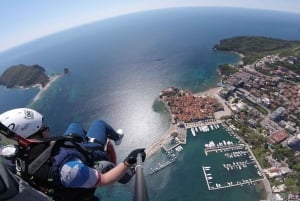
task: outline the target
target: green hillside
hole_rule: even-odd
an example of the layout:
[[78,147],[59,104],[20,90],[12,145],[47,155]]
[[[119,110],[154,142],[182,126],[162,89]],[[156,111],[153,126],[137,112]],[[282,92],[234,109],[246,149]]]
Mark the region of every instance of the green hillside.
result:
[[231,38],[222,40],[221,39],[220,44],[213,46],[216,50],[237,52],[244,55],[243,61],[246,65],[252,63],[256,60],[265,56],[270,55],[278,54],[281,56],[293,56],[300,57],[300,41],[290,41],[279,39],[269,38],[258,36],[239,36]]

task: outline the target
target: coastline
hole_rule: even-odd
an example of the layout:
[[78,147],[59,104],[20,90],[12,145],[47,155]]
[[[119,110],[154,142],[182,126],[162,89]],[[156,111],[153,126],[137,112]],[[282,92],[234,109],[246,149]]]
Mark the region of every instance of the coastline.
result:
[[41,87],[43,86],[40,84],[38,84],[32,87],[39,87],[39,91],[33,99],[32,102],[33,103],[40,99],[41,95],[55,82],[58,78],[62,76],[63,75],[56,75],[51,77],[50,76],[49,81],[45,87]]
[[[216,87],[214,88],[209,88],[208,90],[193,94],[196,96],[210,96],[215,98],[223,105],[224,109],[225,110],[221,111],[215,112],[215,119],[220,121],[222,117],[232,115],[232,111],[229,108],[225,102],[225,100],[218,95],[218,94],[222,88],[220,87]],[[151,145],[145,150],[146,152],[147,157],[151,157],[151,156],[159,151],[163,148],[164,144],[168,143],[173,137],[171,135],[174,131],[180,133],[179,129],[176,125],[172,124],[171,124],[169,128],[162,136],[159,140]],[[264,190],[266,194],[266,199],[270,199],[272,196],[272,192],[269,181],[268,180],[264,174],[263,175],[264,178],[261,183],[264,187]],[[248,149],[258,165],[261,172],[263,172],[261,167],[251,150],[247,145]],[[186,139],[187,130],[185,129],[185,138]],[[183,142],[186,143],[186,140]]]
[[244,64],[243,59],[245,56],[242,54],[238,52],[232,51],[231,50],[232,53],[238,55],[240,58],[239,62],[236,64],[241,65],[243,65]]
[[243,59],[243,58],[246,56],[238,52],[234,51],[227,51],[215,49],[215,51],[219,51],[227,53],[231,53],[236,55],[241,58],[240,59],[236,64],[237,65],[243,65],[244,64]]
[[171,137],[171,133],[177,130],[177,127],[175,125],[171,125],[169,128],[158,141],[149,146],[146,150],[145,149],[147,157],[150,157],[151,156],[161,149],[165,143],[167,143],[172,136]]
[[[175,125],[171,124],[171,125],[169,128],[162,136],[159,140],[151,145],[146,149],[146,153],[148,157],[152,156],[155,153],[161,149],[165,143],[166,143],[172,138],[171,133],[175,132],[173,131],[180,133],[178,127]],[[208,90],[194,94],[196,96],[209,96],[217,98],[218,101],[223,105],[224,109],[224,111],[221,111],[215,112],[215,116],[216,120],[219,120],[221,117],[231,115],[231,111],[225,103],[225,101],[218,95],[219,91],[223,88],[219,87],[214,87],[216,88],[209,88]]]

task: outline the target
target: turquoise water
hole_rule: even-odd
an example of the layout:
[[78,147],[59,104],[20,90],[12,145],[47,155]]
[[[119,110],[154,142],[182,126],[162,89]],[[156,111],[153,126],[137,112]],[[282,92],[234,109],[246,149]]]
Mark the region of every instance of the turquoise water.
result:
[[[212,168],[209,172],[213,175],[212,183],[219,183],[223,186],[227,185],[227,182],[231,181],[235,182],[244,179],[252,178],[252,180],[259,179],[256,169],[253,165],[248,165],[248,167],[240,170],[233,170],[227,171],[223,166],[224,163],[232,163],[232,162],[249,160],[248,156],[229,159],[223,155],[228,152],[209,153],[206,157],[204,150],[204,144],[207,144],[209,141],[220,142],[224,140],[229,140],[236,144],[238,140],[230,135],[222,128],[205,133],[197,133],[196,137],[192,136],[191,132],[188,131],[187,145],[183,145],[183,151],[176,153],[177,157],[176,161],[167,167],[156,173],[146,176],[148,186],[150,193],[150,200],[170,200],[174,201],[189,200],[222,200],[226,201],[231,200],[243,200],[247,201],[260,200],[266,198],[261,184],[241,186],[209,191],[206,182],[203,171],[202,166],[209,166]],[[162,152],[149,159],[145,166],[145,171],[146,175],[150,173],[150,167],[156,164],[166,161],[164,152]]]
[[[0,112],[16,107],[29,106],[43,113],[53,135],[60,135],[71,121],[81,122],[86,128],[95,118],[104,119],[116,128],[123,128],[125,132],[124,140],[121,146],[116,147],[119,162],[133,149],[139,147],[147,147],[160,138],[169,127],[169,114],[155,100],[162,89],[173,86],[198,92],[215,86],[218,79],[216,75],[216,69],[219,64],[226,63],[236,63],[240,60],[236,55],[212,51],[213,46],[224,38],[241,35],[258,35],[295,40],[300,40],[300,15],[249,9],[213,8],[182,8],[146,12],[123,16],[101,21],[55,34],[32,42],[0,54],[0,72],[12,65],[23,63],[28,65],[37,64],[44,66],[48,73],[62,73],[65,66],[71,70],[69,74],[58,79],[37,102],[31,102],[38,89],[22,90],[0,88]],[[160,173],[147,177],[152,200],[215,200],[218,194],[221,199],[233,201],[242,199],[259,200],[261,193],[252,187],[240,187],[208,193],[201,168],[202,155],[197,153],[194,158],[193,152],[200,146],[199,153],[202,148],[200,137],[198,145],[196,137],[186,145],[180,160],[166,168]],[[101,194],[104,200],[131,200],[132,184],[125,186],[117,185],[103,190]],[[156,166],[154,159],[148,158],[147,166]]]

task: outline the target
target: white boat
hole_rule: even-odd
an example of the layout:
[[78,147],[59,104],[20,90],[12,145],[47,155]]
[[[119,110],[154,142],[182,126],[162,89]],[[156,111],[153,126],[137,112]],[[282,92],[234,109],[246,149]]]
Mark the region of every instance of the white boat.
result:
[[216,146],[214,142],[212,141],[210,141],[208,145],[210,147],[215,147]]
[[201,128],[202,132],[206,132],[205,129],[204,125],[203,127],[202,125]]
[[179,152],[183,150],[183,147],[180,145],[177,147],[178,151]]
[[209,127],[207,126],[205,126],[206,130],[207,133],[209,131]]
[[191,131],[193,136],[196,136],[194,128],[192,126]]

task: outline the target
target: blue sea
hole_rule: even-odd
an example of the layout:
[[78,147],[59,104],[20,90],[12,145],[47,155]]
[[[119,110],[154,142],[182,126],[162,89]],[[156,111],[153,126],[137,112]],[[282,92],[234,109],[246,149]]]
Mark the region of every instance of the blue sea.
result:
[[[0,112],[17,107],[31,107],[43,113],[53,135],[60,135],[70,122],[81,122],[86,129],[94,119],[103,119],[109,123],[115,128],[122,128],[125,132],[124,141],[116,148],[119,162],[133,149],[141,147],[147,147],[158,140],[170,126],[169,115],[157,98],[159,93],[166,88],[172,86],[199,92],[215,86],[219,78],[216,74],[218,64],[229,63],[234,64],[239,62],[240,58],[233,54],[213,51],[213,46],[222,39],[237,36],[262,36],[292,40],[300,40],[300,14],[295,14],[261,10],[230,8],[205,8],[182,8],[166,9],[137,13],[103,20],[55,34],[33,41],[0,54],[0,73],[12,65],[21,64],[31,65],[38,64],[44,67],[49,75],[63,73],[63,68],[68,68],[70,73],[59,78],[41,97],[38,101],[32,101],[39,90],[34,88],[24,90],[0,88]],[[206,186],[201,166],[203,161],[212,159],[205,158],[202,154],[197,154],[198,149],[203,150],[201,137],[189,138],[176,162],[155,175],[149,175],[145,171],[150,200],[165,201],[217,200],[232,201],[256,201],[264,198],[263,190],[257,186],[247,186],[230,188],[225,190],[209,191]],[[123,186],[119,185],[101,189],[97,192],[103,200],[131,200],[133,184]],[[145,170],[154,165],[160,157],[159,154],[147,160],[145,164]]]

